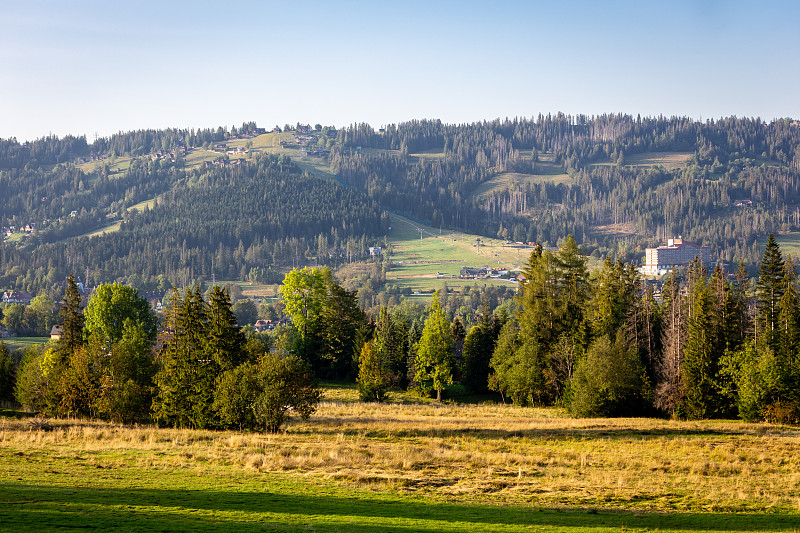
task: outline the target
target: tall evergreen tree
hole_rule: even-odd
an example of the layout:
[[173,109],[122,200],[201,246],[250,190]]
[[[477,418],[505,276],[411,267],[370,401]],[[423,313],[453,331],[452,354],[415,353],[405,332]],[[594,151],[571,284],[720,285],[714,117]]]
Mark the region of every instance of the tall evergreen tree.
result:
[[783,294],[784,286],[784,262],[779,246],[776,241],[774,235],[770,233],[759,267],[757,285],[757,294],[759,306],[759,325],[758,330],[763,336],[764,341],[773,351],[777,351],[778,345],[778,321],[779,303]]
[[244,362],[246,355],[244,348],[245,342],[245,337],[238,326],[236,317],[232,310],[231,300],[228,291],[215,285],[210,292],[207,310],[209,350],[216,364],[222,372],[229,370]]
[[428,309],[429,313],[417,348],[417,355],[415,361],[415,380],[419,383],[430,383],[431,388],[436,391],[437,400],[441,402],[444,387],[453,382],[453,368],[454,364],[452,348],[452,338],[449,325],[439,302],[439,294],[437,290],[433,295],[431,304]]
[[675,414],[682,398],[681,375],[684,347],[686,340],[686,307],[682,293],[680,280],[677,274],[673,269],[663,286],[662,291],[664,302],[664,324],[662,332],[662,350],[660,358],[656,361],[656,382],[654,402],[655,407],[671,414]]
[[194,427],[201,428],[211,425],[213,421],[213,398],[216,378],[219,373],[219,367],[208,349],[208,330],[206,305],[199,287],[188,289],[183,299],[174,294],[162,337],[162,347],[158,358],[159,368],[155,380],[158,390],[153,406],[155,419],[177,427]]
[[330,277],[327,280],[328,287],[327,296],[323,302],[319,326],[321,345],[317,374],[329,379],[343,379],[348,377],[352,379],[357,370],[357,361],[361,348],[360,344],[365,341],[367,322],[366,316],[359,306],[355,291],[350,291],[342,287]]
[[491,358],[495,348],[496,336],[492,315],[488,307],[488,303],[485,299],[481,307],[482,314],[480,322],[471,328],[464,341],[462,354],[461,369],[462,382],[469,390],[478,393],[487,391]]
[[75,349],[84,344],[83,334],[84,322],[81,293],[73,274],[71,273],[67,280],[67,284],[62,308],[59,314],[62,330],[60,345],[65,356],[67,356],[75,351]]

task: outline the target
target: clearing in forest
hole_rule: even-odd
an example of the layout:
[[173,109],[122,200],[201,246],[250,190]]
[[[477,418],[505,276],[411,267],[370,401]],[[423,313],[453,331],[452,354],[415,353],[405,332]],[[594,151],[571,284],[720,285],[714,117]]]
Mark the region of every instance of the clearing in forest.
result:
[[445,284],[449,287],[494,285],[517,286],[512,282],[494,278],[467,280],[457,279],[462,267],[481,267],[519,269],[527,260],[533,248],[525,245],[469,234],[434,228],[398,215],[392,214],[392,229],[387,236],[390,244],[392,265],[387,275],[387,282],[401,289],[409,288],[413,291],[429,291],[442,288]]

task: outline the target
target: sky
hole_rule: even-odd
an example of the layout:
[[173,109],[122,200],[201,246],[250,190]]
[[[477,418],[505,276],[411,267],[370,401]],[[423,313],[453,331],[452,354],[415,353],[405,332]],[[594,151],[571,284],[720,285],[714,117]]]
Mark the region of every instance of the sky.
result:
[[50,134],[100,136],[143,128],[234,126],[252,120],[262,127],[298,123],[343,126],[364,121],[376,127],[418,118],[460,123],[552,113],[585,114],[621,113],[691,117],[700,120],[736,115],[763,118],[800,117],[800,1],[644,0],[568,1],[326,1],[153,2],[3,0],[0,18],[0,138],[33,139]]

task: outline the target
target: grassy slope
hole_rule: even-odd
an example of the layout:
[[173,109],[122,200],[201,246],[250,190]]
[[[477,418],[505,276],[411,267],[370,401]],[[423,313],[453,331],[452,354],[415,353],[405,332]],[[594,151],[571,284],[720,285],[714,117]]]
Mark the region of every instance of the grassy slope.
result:
[[30,430],[26,420],[0,419],[0,523],[8,530],[35,531],[67,526],[150,531],[178,530],[361,531],[618,531],[622,529],[673,531],[797,531],[799,517],[800,430],[727,421],[687,422],[647,419],[569,419],[556,410],[520,408],[498,405],[438,405],[402,396],[390,405],[358,404],[352,387],[328,389],[318,413],[307,422],[295,422],[278,435],[123,427],[82,421],[55,421],[53,431]]
[[[790,233],[776,235],[776,240],[780,247],[783,256],[791,255],[795,261],[796,264],[800,257],[800,233],[796,232],[792,232]],[[764,239],[764,243],[766,244],[766,239]]]
[[[693,154],[692,152],[643,152],[645,153],[633,154],[625,157],[624,166],[651,167],[660,165],[669,170],[684,167],[686,162],[690,159]],[[614,165],[616,162],[602,162],[595,165],[596,166]]]
[[[465,285],[503,284],[512,285],[509,281],[495,280],[479,280],[437,279],[437,271],[447,275],[458,275],[462,267],[496,267],[517,268],[526,261],[531,251],[531,247],[516,245],[505,245],[504,241],[480,237],[483,246],[477,246],[476,235],[445,231],[426,226],[397,215],[392,215],[392,229],[387,236],[392,248],[392,267],[387,276],[387,282],[398,285],[401,289],[409,287],[416,291],[440,288],[446,283],[450,288]],[[418,228],[423,230],[421,240]]]
[[49,335],[48,337],[18,337],[2,339],[2,343],[3,341],[9,349],[15,349],[19,348],[26,347],[38,344],[45,344],[50,341]]

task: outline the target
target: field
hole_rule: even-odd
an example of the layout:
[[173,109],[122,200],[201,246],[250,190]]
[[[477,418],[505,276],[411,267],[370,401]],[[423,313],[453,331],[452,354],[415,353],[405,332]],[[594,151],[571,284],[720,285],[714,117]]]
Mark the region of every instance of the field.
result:
[[[624,162],[625,166],[632,166],[648,168],[658,165],[662,166],[669,170],[680,168],[684,168],[686,162],[694,155],[690,152],[643,152],[645,153],[633,154],[625,157]],[[606,162],[604,163],[597,163],[598,166],[612,165],[616,162]]]
[[11,350],[19,348],[26,348],[26,347],[38,344],[44,344],[50,341],[50,337],[14,337],[10,338],[2,339],[2,342]]
[[[795,263],[800,257],[800,233],[796,232],[780,234],[775,236],[776,240],[780,247],[783,256],[791,255],[795,259]],[[765,239],[764,243],[766,243]]]
[[537,172],[534,174],[525,174],[514,172],[505,172],[497,174],[490,179],[478,186],[473,193],[473,196],[481,197],[497,190],[524,188],[526,184],[552,183],[556,184],[565,183],[569,183],[573,180],[569,175],[565,173],[561,167],[550,163],[539,163],[536,168]]
[[76,420],[50,421],[50,429],[27,419],[0,418],[0,522],[5,530],[34,531],[64,527],[148,531],[233,529],[245,531],[519,531],[542,530],[577,531],[798,531],[800,513],[800,429],[730,421],[688,422],[648,419],[571,419],[554,409],[518,408],[496,404],[466,405],[433,403],[402,395],[385,405],[358,403],[353,387],[328,387],[319,410],[308,422],[296,421],[279,434],[160,429],[147,426],[127,427]]
[[387,237],[391,244],[392,256],[392,266],[387,276],[387,282],[396,285],[400,288],[410,288],[414,291],[428,291],[446,285],[451,288],[469,285],[499,284],[509,286],[517,286],[509,281],[494,279],[462,280],[457,279],[462,267],[504,267],[512,269],[519,268],[528,258],[533,248],[522,245],[506,245],[504,241],[483,237],[479,239],[473,235],[436,229],[397,215],[392,215],[392,228]]

